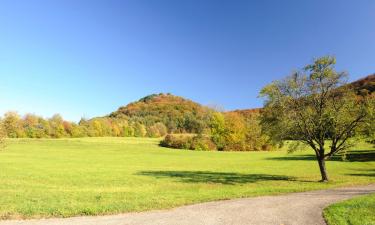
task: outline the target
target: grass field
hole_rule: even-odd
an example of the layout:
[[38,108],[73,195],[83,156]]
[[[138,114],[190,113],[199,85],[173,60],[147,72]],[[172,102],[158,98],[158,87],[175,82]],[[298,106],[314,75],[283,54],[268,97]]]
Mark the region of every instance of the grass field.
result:
[[324,210],[324,215],[329,225],[375,225],[375,193],[370,195],[364,196],[359,197],[349,200],[334,204],[330,206]]
[[63,217],[78,215],[110,214],[124,212],[175,207],[181,205],[213,200],[275,194],[371,183],[375,182],[375,170],[374,151],[366,144],[357,145],[356,149],[362,151],[366,157],[348,157],[352,161],[344,162],[336,160],[327,163],[328,172],[332,181],[328,183],[319,183],[320,176],[317,163],[309,151],[299,152],[288,156],[285,151],[265,152],[205,152],[169,149],[158,147],[158,139],[124,138],[84,138],[82,139],[64,139],[54,140],[20,139],[8,140],[8,147],[0,153],[0,218]]

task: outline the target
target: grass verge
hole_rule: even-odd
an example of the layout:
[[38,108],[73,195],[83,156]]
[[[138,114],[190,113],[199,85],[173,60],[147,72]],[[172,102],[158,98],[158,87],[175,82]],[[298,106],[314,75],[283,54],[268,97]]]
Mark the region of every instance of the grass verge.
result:
[[331,205],[324,210],[324,216],[326,220],[329,225],[375,225],[375,194],[372,194],[364,196],[358,197],[348,200]]

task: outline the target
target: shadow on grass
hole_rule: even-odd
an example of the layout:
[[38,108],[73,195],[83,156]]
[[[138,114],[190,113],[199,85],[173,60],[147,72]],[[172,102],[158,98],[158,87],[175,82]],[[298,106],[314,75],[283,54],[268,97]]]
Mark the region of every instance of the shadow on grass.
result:
[[271,157],[265,158],[268,160],[288,161],[289,160],[316,160],[316,157],[313,155],[297,155],[290,154],[280,157]]
[[[359,170],[364,172],[359,173],[354,173],[348,174],[346,175],[355,176],[360,176],[371,177],[375,177],[375,169],[372,169],[368,170]],[[358,170],[355,171],[358,172]]]
[[[346,156],[346,160],[351,161],[366,162],[371,161],[375,161],[375,150],[356,150],[352,151],[348,151],[347,155]],[[335,159],[337,158],[332,158]]]
[[279,175],[261,174],[251,174],[231,173],[221,172],[199,171],[142,171],[136,174],[139,175],[152,176],[156,178],[175,178],[181,182],[190,183],[207,183],[228,184],[232,185],[236,184],[253,183],[260,181],[278,181],[282,180],[287,181],[292,181],[296,180],[292,177]]
[[[351,150],[346,153],[346,158],[344,161],[341,154],[339,154],[328,160],[331,161],[341,161],[360,162],[364,162],[375,161],[375,150]],[[314,155],[294,155],[290,154],[282,157],[276,157],[266,158],[269,160],[316,160],[316,156]]]

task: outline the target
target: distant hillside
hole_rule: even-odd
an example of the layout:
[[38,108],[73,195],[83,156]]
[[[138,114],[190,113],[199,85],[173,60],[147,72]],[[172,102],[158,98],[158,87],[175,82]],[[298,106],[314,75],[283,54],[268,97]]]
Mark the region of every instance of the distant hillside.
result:
[[[360,95],[365,93],[366,92],[371,94],[372,93],[375,91],[375,74],[372,74],[360,79],[355,81],[348,84],[349,85]],[[250,116],[254,114],[257,114],[261,112],[262,108],[253,108],[251,109],[234,110],[229,112],[236,112],[246,117]]]
[[350,84],[356,91],[359,95],[360,94],[364,92],[373,93],[375,90],[375,74],[373,74],[368,76],[367,76],[351,83]]
[[144,97],[137,101],[121,107],[117,110],[108,116],[112,118],[129,118],[127,119],[138,121],[146,125],[151,125],[158,122],[165,124],[170,132],[188,132],[195,133],[201,129],[204,129],[204,122],[207,118],[208,108],[190,100],[170,94],[160,93],[162,94],[154,94]]
[[230,112],[234,112],[238,113],[247,118],[253,116],[253,115],[257,115],[261,112],[262,108],[253,108],[251,109],[246,109],[238,110],[228,111]]

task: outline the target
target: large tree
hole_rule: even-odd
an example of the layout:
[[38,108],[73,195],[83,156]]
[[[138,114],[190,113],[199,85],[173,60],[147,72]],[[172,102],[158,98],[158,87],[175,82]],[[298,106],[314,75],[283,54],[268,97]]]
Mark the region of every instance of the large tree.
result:
[[307,66],[301,70],[296,72],[282,80],[275,81],[263,88],[260,96],[265,98],[265,103],[262,115],[262,120],[263,130],[276,141],[294,140],[307,144],[314,150],[320,169],[322,181],[328,181],[328,177],[325,164],[325,160],[339,152],[347,149],[350,145],[348,140],[355,135],[361,125],[366,122],[371,111],[369,96],[363,96],[359,97],[346,83],[346,73],[340,72],[336,72],[334,66],[336,62],[335,58],[327,56],[315,60],[312,64]]

